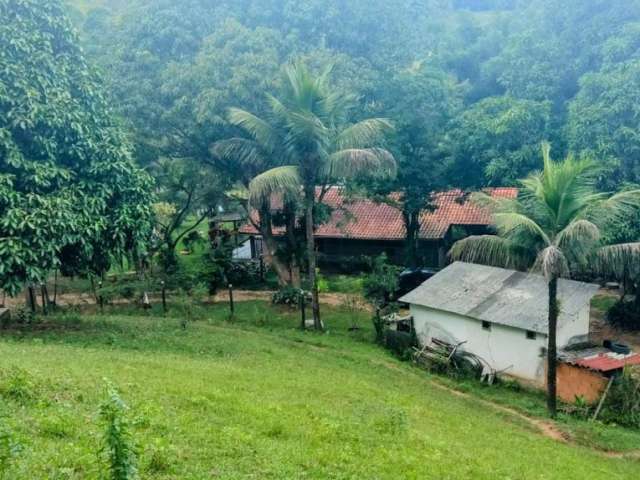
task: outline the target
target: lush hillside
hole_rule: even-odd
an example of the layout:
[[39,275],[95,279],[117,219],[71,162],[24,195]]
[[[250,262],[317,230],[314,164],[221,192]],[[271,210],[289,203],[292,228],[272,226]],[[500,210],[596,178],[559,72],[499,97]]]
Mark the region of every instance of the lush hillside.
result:
[[184,331],[176,320],[150,317],[64,317],[29,331],[5,333],[0,341],[0,389],[3,419],[22,446],[5,478],[98,479],[103,465],[97,454],[101,444],[102,428],[96,412],[104,396],[104,378],[116,383],[129,406],[134,436],[140,448],[142,478],[165,479],[253,478],[268,479],[427,479],[630,479],[638,472],[638,462],[610,458],[585,448],[562,444],[541,435],[520,419],[436,387],[425,374],[399,362],[364,340],[371,332],[347,333],[347,318],[354,315],[364,322],[366,315],[327,310],[325,319],[335,329],[325,336],[296,332],[296,314],[275,313],[261,303],[242,303],[235,324],[226,323],[224,307],[208,310],[209,321],[192,322]]

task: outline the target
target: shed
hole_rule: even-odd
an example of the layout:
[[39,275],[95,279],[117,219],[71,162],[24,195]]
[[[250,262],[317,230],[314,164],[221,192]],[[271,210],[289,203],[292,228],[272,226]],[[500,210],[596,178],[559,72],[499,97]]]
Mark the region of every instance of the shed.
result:
[[634,353],[620,354],[603,347],[566,350],[560,353],[557,373],[558,397],[567,402],[574,402],[577,397],[581,397],[588,403],[594,403],[598,400],[605,389],[610,378],[620,375],[626,367],[640,365],[640,354]]
[[[540,275],[456,261],[399,300],[410,305],[418,340],[423,344],[430,344],[433,338],[455,345],[461,344],[461,348],[480,357],[493,369],[541,385],[545,383],[545,356],[548,334],[548,298],[547,281]],[[562,279],[558,283],[560,310],[558,322],[558,344],[560,348],[588,340],[589,329],[590,301],[599,289],[598,285]]]

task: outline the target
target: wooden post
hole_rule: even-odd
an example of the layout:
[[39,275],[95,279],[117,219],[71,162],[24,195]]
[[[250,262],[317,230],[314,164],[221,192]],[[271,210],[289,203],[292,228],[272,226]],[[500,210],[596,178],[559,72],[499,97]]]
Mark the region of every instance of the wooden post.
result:
[[101,314],[103,312],[104,302],[104,298],[101,291],[103,285],[103,281],[99,281],[98,286],[98,302]]
[[301,329],[304,330],[306,329],[306,305],[305,292],[301,288],[300,293],[300,298],[301,320]]
[[164,281],[162,281],[161,284],[162,291],[161,292],[162,298],[162,302],[163,310],[166,315],[167,311],[166,294],[166,285]]
[[603,406],[610,389],[615,379],[614,375],[610,378],[606,388],[602,396],[601,397],[595,412],[592,418],[591,419],[592,422],[596,420],[598,417]]
[[228,285],[229,297],[229,304],[231,316],[234,316],[234,306],[233,289],[233,285],[231,284]]

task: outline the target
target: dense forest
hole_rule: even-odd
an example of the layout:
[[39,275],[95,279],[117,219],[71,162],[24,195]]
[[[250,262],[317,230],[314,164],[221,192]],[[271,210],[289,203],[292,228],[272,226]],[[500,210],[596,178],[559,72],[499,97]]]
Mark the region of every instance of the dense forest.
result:
[[353,118],[380,117],[390,118],[397,128],[392,148],[400,162],[411,163],[410,172],[397,181],[462,186],[509,185],[541,164],[540,141],[549,139],[558,158],[567,152],[597,157],[602,167],[602,188],[608,189],[639,180],[637,103],[640,67],[640,2],[624,0],[444,1],[328,1],[245,0],[216,2],[203,0],[107,2],[75,0],[71,8],[87,53],[109,82],[113,103],[131,126],[139,160],[146,164],[164,156],[210,160],[209,145],[230,134],[224,113],[230,106],[255,111],[265,108],[265,93],[276,89],[282,64],[299,57],[318,70],[332,63],[334,84],[360,99]]
[[[394,181],[376,182],[367,192],[402,191],[407,219],[429,205],[429,192],[450,187],[510,186],[542,165],[540,142],[548,140],[557,159],[569,153],[596,158],[601,168],[599,188],[608,192],[640,180],[640,145],[638,108],[640,91],[640,2],[624,0],[511,0],[331,1],[243,0],[215,2],[206,0],[110,2],[75,0],[69,8],[88,56],[108,82],[112,103],[128,124],[138,161],[152,170],[163,164],[156,178],[167,179],[167,159],[174,159],[171,177],[212,167],[225,171],[224,179],[234,181],[243,176],[215,159],[209,149],[214,142],[238,134],[225,113],[232,106],[259,113],[267,109],[266,94],[279,89],[281,66],[297,58],[318,71],[331,64],[333,85],[359,99],[350,113],[352,122],[365,118],[388,118],[396,128],[387,141],[400,169]],[[201,189],[210,183],[184,186],[187,190]],[[624,232],[619,240],[626,240],[636,232]]]

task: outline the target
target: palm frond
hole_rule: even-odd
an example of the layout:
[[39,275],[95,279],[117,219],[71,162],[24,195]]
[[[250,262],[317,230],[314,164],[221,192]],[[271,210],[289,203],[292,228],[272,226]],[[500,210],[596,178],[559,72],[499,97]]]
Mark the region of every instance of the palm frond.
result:
[[320,119],[310,112],[291,112],[288,119],[286,144],[289,149],[306,150],[325,150],[328,148],[329,136],[329,129],[324,125]]
[[384,135],[392,131],[393,127],[389,120],[381,118],[374,118],[361,121],[347,128],[340,133],[336,140],[336,145],[337,149],[360,148],[367,148],[380,143],[384,139]]
[[594,246],[601,240],[601,232],[599,227],[590,221],[585,219],[575,219],[557,235],[555,243],[559,248],[572,250],[577,245],[583,245],[587,248]]
[[330,155],[323,167],[323,176],[328,180],[351,178],[363,174],[368,174],[379,177],[391,177],[395,176],[397,166],[393,155],[385,149],[371,148],[365,148],[363,149],[349,149],[341,150]]
[[568,260],[560,249],[554,245],[552,245],[540,251],[534,265],[534,270],[540,271],[545,277],[549,281],[555,278],[565,277],[569,276],[570,270]]
[[257,142],[251,140],[240,138],[232,138],[225,140],[221,140],[213,144],[210,149],[210,153],[215,157],[228,162],[236,162],[242,165],[246,165],[259,166],[264,165],[268,162],[264,153]]
[[274,151],[277,147],[279,138],[277,130],[266,121],[251,113],[241,109],[231,108],[228,112],[228,121],[233,125],[243,129],[260,144],[262,148],[268,151]]
[[595,264],[597,272],[607,277],[612,277],[622,282],[627,278],[636,278],[640,273],[640,243],[627,243],[602,247],[596,252],[595,259]]
[[551,230],[558,232],[563,229],[577,216],[581,215],[590,205],[590,196],[594,191],[595,175],[597,171],[595,162],[587,158],[577,159],[570,155],[563,162],[555,162],[550,158],[550,145],[545,143],[542,148],[544,168],[542,172],[534,173],[521,182],[523,188],[521,194],[524,201],[535,207],[538,212],[544,213]]
[[551,240],[542,228],[537,224],[535,220],[524,214],[511,211],[513,212],[500,212],[493,215],[495,224],[501,236],[508,238],[516,236],[523,233],[528,236],[532,236],[534,240],[540,240],[547,245],[551,245]]
[[587,214],[589,218],[601,225],[605,224],[610,221],[616,221],[625,220],[640,210],[640,190],[626,190],[608,197],[605,195],[595,195]]
[[479,236],[471,236],[456,242],[448,253],[451,260],[488,265],[504,268],[521,269],[527,268],[530,261],[526,252],[508,240],[495,235],[483,235]]
[[267,171],[255,177],[251,182],[249,186],[249,199],[251,204],[256,207],[263,205],[265,201],[270,201],[274,194],[290,195],[295,196],[300,190],[301,185],[299,171],[296,166],[280,166]]

